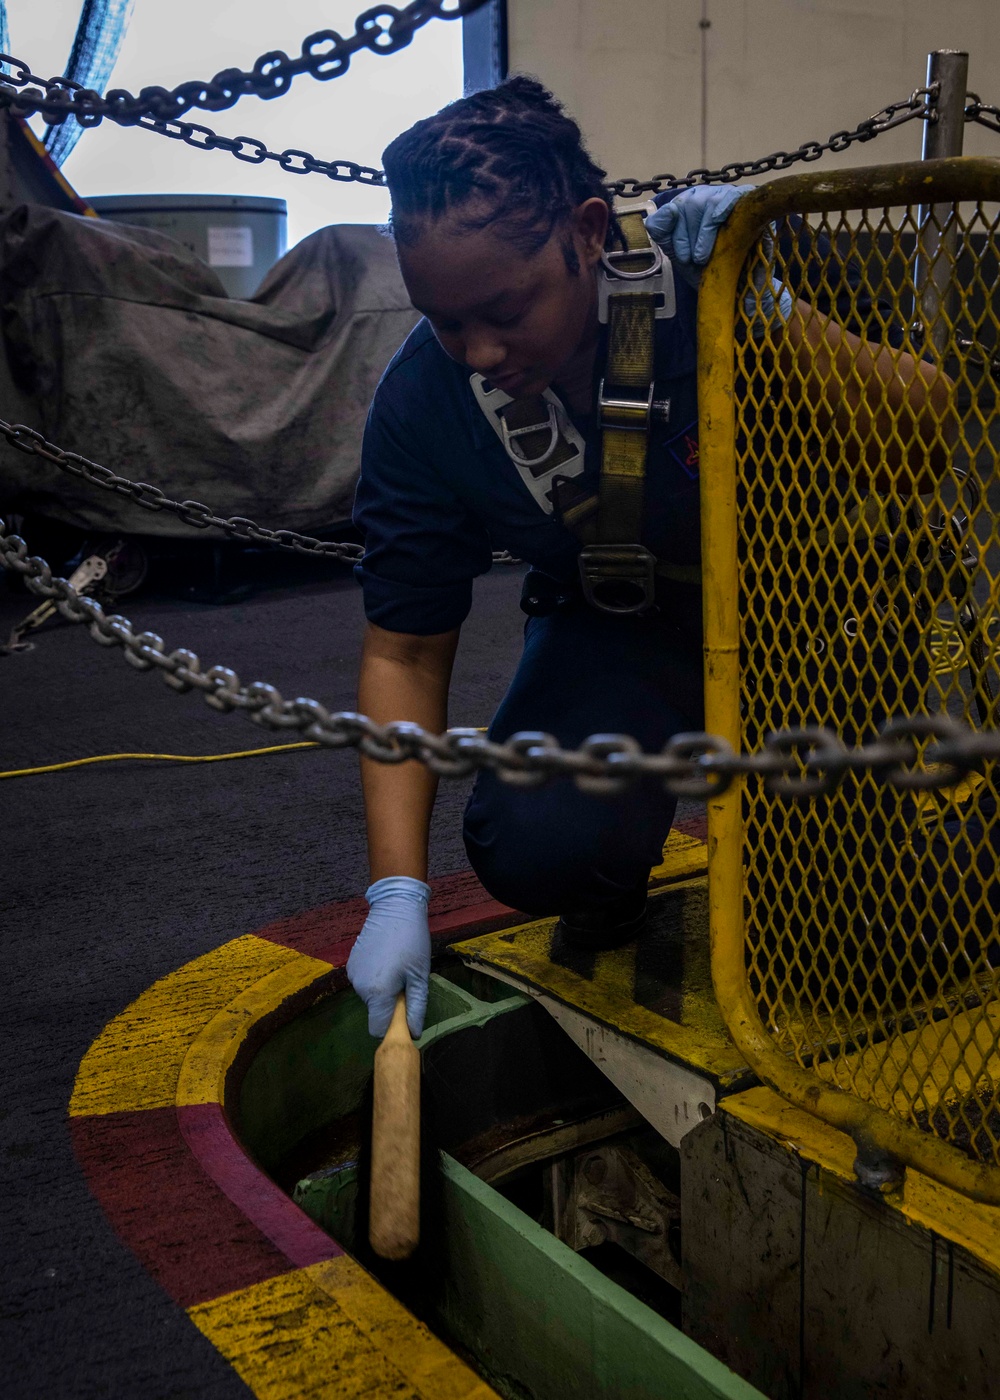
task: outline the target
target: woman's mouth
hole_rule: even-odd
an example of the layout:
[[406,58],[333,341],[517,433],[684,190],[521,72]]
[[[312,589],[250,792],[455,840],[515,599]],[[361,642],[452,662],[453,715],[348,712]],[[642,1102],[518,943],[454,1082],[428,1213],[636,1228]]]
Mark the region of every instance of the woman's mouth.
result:
[[510,393],[526,381],[527,375],[524,370],[503,375],[490,375],[489,379],[493,386],[506,393]]

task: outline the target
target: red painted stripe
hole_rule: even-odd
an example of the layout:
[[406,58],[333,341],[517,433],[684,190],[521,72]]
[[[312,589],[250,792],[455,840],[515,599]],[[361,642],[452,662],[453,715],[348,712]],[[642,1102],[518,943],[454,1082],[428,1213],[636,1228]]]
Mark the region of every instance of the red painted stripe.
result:
[[208,1176],[184,1140],[174,1107],[71,1118],[70,1126],[75,1153],[90,1186],[117,1233],[151,1275],[184,1308],[288,1272],[289,1259]]
[[295,1267],[305,1267],[339,1256],[344,1250],[305,1214],[251,1159],[233,1134],[221,1104],[178,1105],[177,1116],[183,1138],[205,1171],[232,1202],[281,1252]]
[[504,927],[515,921],[524,921],[529,917],[500,904],[488,899],[482,903],[430,915],[429,926],[432,939],[447,939],[456,933],[466,937]]
[[[118,1234],[152,1276],[184,1308],[286,1273],[289,1267],[304,1267],[342,1254],[342,1248],[303,1213],[252,1161],[231,1131],[220,1104],[200,1105],[76,1117],[69,1121],[75,1153],[89,1185]],[[368,910],[364,899],[358,898],[314,909],[267,926],[256,935],[342,967]],[[524,917],[490,899],[470,871],[432,881],[431,932],[436,942],[504,926]]]
[[704,814],[676,821],[673,829],[707,843],[707,816]]
[[[328,962],[335,967],[343,966],[368,911],[365,899],[357,898],[324,905],[275,922],[255,932],[256,936]],[[523,920],[524,916],[491,899],[472,872],[464,871],[431,881],[430,928],[434,940],[450,941],[458,931],[467,937]]]

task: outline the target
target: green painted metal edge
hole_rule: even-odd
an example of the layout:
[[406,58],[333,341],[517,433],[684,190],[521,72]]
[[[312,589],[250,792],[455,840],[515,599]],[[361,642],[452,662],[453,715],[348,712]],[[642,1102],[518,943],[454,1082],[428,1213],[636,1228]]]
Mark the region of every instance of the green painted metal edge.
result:
[[[346,989],[323,998],[276,1031],[260,1048],[244,1073],[238,1100],[239,1136],[266,1170],[271,1170],[302,1137],[333,1119],[349,1114],[359,1107],[372,1072],[376,1042],[368,1033],[365,1004],[351,991]],[[417,1044],[421,1051],[438,1039],[467,1027],[485,1024],[489,1019],[528,1003],[531,999],[509,988],[499,1000],[487,1001],[435,972],[431,975],[426,1029]]]
[[762,1394],[640,1301],[633,1297],[456,1161],[442,1153],[445,1211],[446,1287],[441,1316],[451,1331],[476,1357],[491,1383],[510,1396],[528,1393],[543,1400],[729,1400],[763,1400]]
[[[677,1400],[765,1400],[758,1392],[684,1334],[608,1278],[450,1156],[442,1152],[444,1284],[437,1313],[444,1328],[472,1354],[495,1387],[513,1400]],[[374,1050],[361,1001],[346,991],[325,999],[280,1030],[260,1051],[244,1082],[241,1110],[244,1138],[259,1157],[276,1157],[322,1117],[356,1108]],[[491,1003],[434,974],[427,1026],[420,1047],[470,1025],[482,1024],[530,1000],[517,992]],[[293,1197],[320,1226],[351,1247],[357,1172],[346,1168],[320,1173],[299,1183]]]
[[[696,1343],[610,1279],[446,1153],[441,1153],[443,1224],[441,1235],[443,1291],[433,1304],[436,1322],[476,1359],[477,1367],[501,1394],[519,1400],[528,1394],[534,1400],[765,1400],[761,1393]],[[319,1173],[300,1182],[293,1197],[314,1221],[350,1248],[353,1238],[358,1177],[355,1168]]]

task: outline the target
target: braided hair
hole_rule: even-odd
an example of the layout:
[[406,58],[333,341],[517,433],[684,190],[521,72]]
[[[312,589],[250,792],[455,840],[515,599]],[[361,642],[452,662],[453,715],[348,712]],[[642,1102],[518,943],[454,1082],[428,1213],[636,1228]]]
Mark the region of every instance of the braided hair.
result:
[[[459,99],[400,135],[383,151],[383,164],[392,200],[389,228],[399,243],[412,244],[418,240],[423,222],[456,213],[461,230],[474,232],[496,224],[503,238],[528,257],[538,251],[581,202],[596,196],[607,204],[616,230],[611,197],[604,183],[607,173],[595,164],[584,146],[580,129],[546,88],[534,79],[518,75],[493,88]],[[579,261],[568,237],[562,246],[569,272],[579,273]]]

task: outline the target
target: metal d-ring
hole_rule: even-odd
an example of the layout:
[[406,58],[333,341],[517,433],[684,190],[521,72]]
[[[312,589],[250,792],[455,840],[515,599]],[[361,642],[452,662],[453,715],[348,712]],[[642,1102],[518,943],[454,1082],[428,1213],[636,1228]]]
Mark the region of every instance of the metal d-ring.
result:
[[[604,250],[601,255],[601,263],[613,277],[625,280],[640,280],[658,274],[663,265],[664,257],[661,245],[651,241],[649,249]],[[629,257],[643,256],[652,254],[653,260],[651,267],[632,272],[621,270],[616,267],[613,260]]]
[[559,441],[559,431],[555,405],[549,402],[547,424],[550,434],[550,441],[546,450],[539,456],[532,459],[515,450],[514,439],[544,430],[546,424],[529,425],[514,429],[508,427],[501,412],[498,416],[501,428],[503,444],[508,455],[516,464],[533,470],[541,466],[551,458]]

